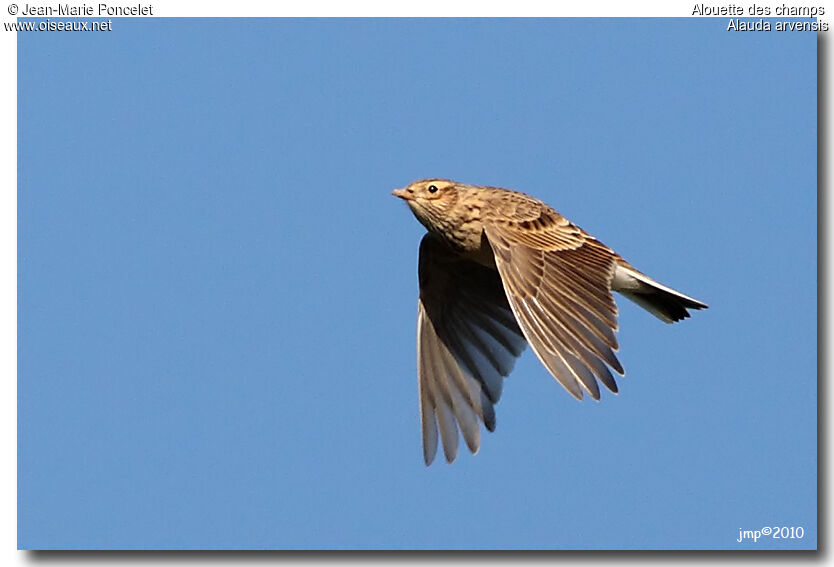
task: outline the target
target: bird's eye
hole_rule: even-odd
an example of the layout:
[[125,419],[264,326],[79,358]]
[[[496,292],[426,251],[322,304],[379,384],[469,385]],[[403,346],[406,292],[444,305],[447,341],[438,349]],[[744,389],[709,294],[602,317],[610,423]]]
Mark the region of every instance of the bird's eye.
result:
[[435,185],[429,185],[428,188],[429,193],[435,193],[438,191],[438,187]]

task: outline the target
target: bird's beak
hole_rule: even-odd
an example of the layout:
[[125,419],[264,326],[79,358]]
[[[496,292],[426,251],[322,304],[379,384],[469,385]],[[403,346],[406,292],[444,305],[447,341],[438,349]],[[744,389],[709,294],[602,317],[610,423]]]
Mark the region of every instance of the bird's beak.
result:
[[392,191],[392,195],[403,199],[407,201],[413,199],[413,193],[407,189],[403,188],[404,189],[396,189]]

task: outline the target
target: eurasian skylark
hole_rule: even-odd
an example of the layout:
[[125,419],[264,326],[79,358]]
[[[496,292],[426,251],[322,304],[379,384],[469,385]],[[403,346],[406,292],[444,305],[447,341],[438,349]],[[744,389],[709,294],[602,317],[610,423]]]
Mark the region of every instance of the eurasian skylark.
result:
[[428,466],[436,454],[439,430],[447,462],[453,462],[458,450],[458,428],[471,452],[477,452],[480,442],[479,419],[490,432],[495,429],[494,405],[499,399],[504,381],[527,342],[548,371],[578,400],[584,392],[599,400],[598,380],[615,394],[618,388],[608,366],[623,376],[624,370],[613,352],[617,350],[617,309],[611,290],[617,291],[669,324],[690,316],[687,309],[705,309],[707,305],[656,282],[633,267],[619,255],[542,202],[526,194],[495,187],[470,186],[444,179],[425,179],[392,193],[405,200],[418,220],[429,230],[420,243],[418,273],[420,289],[417,332],[418,379],[424,459]]

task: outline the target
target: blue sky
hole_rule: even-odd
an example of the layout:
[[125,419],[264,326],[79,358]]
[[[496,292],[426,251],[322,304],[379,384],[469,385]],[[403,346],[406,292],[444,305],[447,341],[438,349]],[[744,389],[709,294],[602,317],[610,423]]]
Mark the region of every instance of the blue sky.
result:
[[[816,547],[816,37],[815,33],[728,33],[722,19],[391,20],[114,20],[112,33],[18,33],[19,548],[61,548],[807,549]],[[425,468],[420,445],[415,352],[417,246],[424,229],[389,191],[428,175],[509,187],[539,196],[654,278],[710,304],[710,309],[670,327],[620,297],[621,393],[579,403],[572,399],[527,350],[505,386],[495,434],[484,434],[480,454]],[[766,526],[803,526],[804,539],[738,542],[739,532]]]

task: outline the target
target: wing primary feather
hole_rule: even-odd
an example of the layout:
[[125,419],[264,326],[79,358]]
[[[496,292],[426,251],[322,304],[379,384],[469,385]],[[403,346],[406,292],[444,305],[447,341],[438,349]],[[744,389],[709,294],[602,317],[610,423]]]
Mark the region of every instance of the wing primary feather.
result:
[[442,359],[444,354],[441,344],[437,339],[436,330],[433,324],[429,319],[425,328],[426,332],[422,336],[422,345],[432,354],[426,360],[426,370],[425,375],[428,383],[439,428],[444,452],[447,462],[452,462],[456,457],[458,445],[458,432],[454,416],[451,397],[447,389],[443,387],[445,378]]
[[[560,298],[564,303],[566,308],[569,308],[575,317],[580,320],[611,348],[615,350],[618,348],[618,342],[614,330],[616,328],[616,318],[614,318],[614,329],[610,325],[611,320],[601,318],[599,314],[595,313],[588,307],[582,304],[581,299],[568,287],[564,287],[560,290],[554,287],[551,283],[547,282],[542,285],[545,292],[551,294],[560,294]],[[558,276],[552,276],[554,280],[558,280]]]
[[[487,345],[472,327],[467,325],[460,321],[456,321],[455,327],[458,334],[462,337],[461,341],[471,346],[474,351],[471,355],[473,367],[470,367],[471,373],[489,388],[492,396],[495,388],[496,402],[501,393],[503,377],[508,375],[514,364],[514,356],[509,363],[506,359],[500,361],[494,349]],[[473,359],[479,355],[483,360],[482,365]],[[462,347],[469,352],[465,345]]]
[[[616,316],[616,305],[612,306],[600,301],[597,297],[583,293],[588,290],[579,284],[572,278],[573,272],[563,272],[555,268],[550,276],[553,280],[543,280],[543,286],[553,292],[564,294],[568,292],[577,302],[581,302],[586,308],[603,321],[613,330],[617,330],[618,326]],[[558,284],[559,288],[554,286]]]
[[572,369],[580,384],[594,400],[600,400],[600,390],[594,375],[585,363],[572,353],[568,351],[563,351],[562,354],[568,365]]
[[478,367],[468,350],[457,335],[451,334],[447,339],[451,348],[455,353],[455,358],[469,370],[488,392],[490,398],[496,401],[500,396],[502,385],[501,381],[492,380],[492,381],[481,375]]
[[480,433],[477,417],[480,413],[478,406],[480,399],[470,397],[470,388],[464,373],[449,352],[445,350],[443,359],[445,374],[450,380],[442,382],[442,375],[438,373],[437,377],[451,401],[451,407],[459,425],[460,430],[471,452],[476,453],[479,447]]
[[418,357],[418,382],[422,436],[423,444],[424,461],[427,467],[433,462],[437,451],[438,433],[434,401],[431,391],[431,380],[427,373],[429,365],[426,354],[427,345],[424,339],[426,331],[425,324],[431,324],[427,320],[422,303],[420,302],[418,312],[418,327],[417,331],[418,339],[417,351]]
[[565,388],[569,392],[578,399],[582,400],[582,392],[577,383],[574,374],[561,359],[553,346],[549,346],[549,340],[544,336],[536,318],[530,311],[526,303],[518,302],[519,309],[524,314],[518,319],[523,322],[522,327],[526,327],[532,336],[529,341],[534,351],[540,360],[551,373]]
[[559,326],[559,330],[552,326],[547,327],[556,334],[560,341],[569,345],[574,353],[579,355],[581,359],[590,364],[590,360],[584,355],[583,351],[587,352],[591,357],[597,357],[603,359],[621,374],[623,373],[621,364],[609,346],[602,341],[579,321],[573,318],[570,312],[554,304],[553,300],[545,296],[541,298],[541,303],[546,307],[545,311],[552,321]]
[[513,327],[509,327],[494,317],[487,313],[474,311],[469,314],[479,328],[490,334],[495,341],[499,343],[516,358],[523,352],[526,342],[522,332],[519,328],[513,316]]
[[432,390],[435,406],[445,458],[449,463],[453,462],[457,454],[458,444],[458,432],[451,406],[451,400],[442,387],[439,377],[437,373],[436,360],[432,360],[432,369],[430,373],[430,378],[432,385]]
[[573,327],[561,320],[562,313],[552,313],[553,321],[561,328],[548,327],[555,335],[558,342],[566,347],[566,351],[571,353],[576,359],[600,378],[603,382],[608,387],[613,379],[602,361],[601,357],[608,361],[608,356],[616,363],[616,367],[620,368],[619,362],[607,346],[603,345],[595,345],[605,350],[601,354],[589,348],[587,344],[576,333],[582,329]]
[[[596,367],[599,363],[595,355],[588,350],[582,343],[577,341],[570,328],[564,325],[558,317],[559,313],[545,313],[531,309],[529,304],[525,304],[530,314],[535,320],[540,329],[550,333],[556,339],[549,342],[550,352],[557,354],[564,362],[578,381],[594,399],[599,399],[599,389],[593,374],[588,367]],[[546,315],[551,315],[548,321]]]
[[488,431],[493,432],[496,426],[496,419],[493,404],[482,389],[481,391],[481,404],[483,415],[483,422]]

